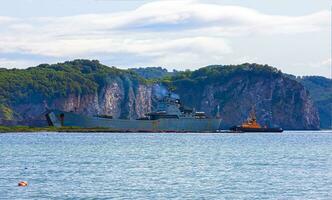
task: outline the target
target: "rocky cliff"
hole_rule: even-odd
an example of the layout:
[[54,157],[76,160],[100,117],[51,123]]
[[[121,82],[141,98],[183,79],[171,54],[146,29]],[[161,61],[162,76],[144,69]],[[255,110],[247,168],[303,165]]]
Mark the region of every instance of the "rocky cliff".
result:
[[205,112],[210,116],[216,116],[218,104],[222,118],[222,129],[241,123],[247,116],[251,108],[255,106],[259,122],[264,125],[275,126],[281,126],[287,129],[319,129],[319,118],[315,107],[308,92],[300,83],[285,76],[274,68],[252,64],[245,64],[237,66],[210,66],[194,71],[179,72],[175,75],[154,82],[148,81],[131,71],[112,68],[102,65],[98,61],[77,60],[53,65],[42,65],[24,70],[10,70],[0,69],[0,124],[41,124],[38,119],[42,119],[45,108],[52,108],[75,112],[88,115],[104,114],[111,115],[117,118],[129,118],[133,119],[144,116],[144,113],[150,112],[155,102],[155,97],[160,92],[161,84],[178,94],[186,105]]
[[176,92],[181,95],[183,102],[189,105],[205,112],[211,116],[216,116],[218,104],[220,107],[220,112],[222,119],[222,128],[227,128],[233,125],[237,125],[246,119],[252,107],[255,107],[258,120],[260,124],[270,126],[280,126],[286,129],[319,129],[319,119],[317,111],[308,92],[300,83],[285,76],[276,69],[271,67],[253,64],[244,64],[239,66],[209,66],[187,74],[173,78],[170,82],[171,87],[174,87]]
[[320,121],[320,127],[323,129],[331,129],[332,127],[332,80],[324,77],[318,76],[306,76],[299,78],[299,76],[296,80],[298,81],[308,89],[316,107],[318,110]]
[[[152,87],[151,84],[147,84],[140,78],[130,72],[104,66],[97,61],[79,60],[51,65],[43,65],[25,70],[2,70],[0,78],[0,87],[2,87],[0,93],[0,124],[16,124],[31,125],[43,123],[43,114],[46,108],[53,109],[58,109],[66,111],[72,111],[87,115],[99,115],[97,114],[111,115],[116,118],[133,119],[143,117],[145,113],[150,112],[152,107],[151,98]],[[22,77],[16,77],[18,73]]]
[[78,94],[70,94],[66,97],[56,98],[46,103],[44,102],[28,103],[20,104],[10,107],[17,116],[14,120],[28,122],[40,116],[45,110],[45,108],[62,110],[67,111],[71,111],[91,116],[101,114],[106,115],[110,115],[116,118],[133,119],[144,116],[144,114],[151,111],[151,90],[150,86],[141,84],[133,85],[129,82],[125,80],[117,80],[112,83],[102,86],[98,91],[93,94],[86,94],[82,95]]

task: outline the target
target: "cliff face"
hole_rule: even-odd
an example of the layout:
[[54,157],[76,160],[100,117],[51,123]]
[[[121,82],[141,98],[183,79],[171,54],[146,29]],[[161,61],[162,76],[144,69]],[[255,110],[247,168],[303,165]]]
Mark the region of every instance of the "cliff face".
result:
[[50,65],[45,64],[24,70],[10,70],[0,69],[0,124],[39,125],[45,123],[43,114],[47,108],[74,112],[90,116],[100,114],[107,115],[111,115],[116,118],[132,119],[142,117],[147,113],[151,111],[151,102],[152,86],[144,82],[146,81],[133,73],[128,71],[102,65],[98,61],[80,60],[72,61]]
[[297,81],[298,81],[305,86],[308,91],[309,91],[312,98],[316,107],[318,110],[320,121],[320,127],[323,129],[331,129],[332,127],[332,80],[324,77],[316,76],[308,76],[310,77],[306,77],[298,78]]
[[182,101],[187,104],[200,110],[204,111],[211,116],[216,116],[218,104],[220,107],[220,112],[222,119],[222,128],[228,128],[234,125],[238,125],[246,119],[252,107],[255,107],[257,119],[261,125],[274,126],[280,126],[286,129],[319,129],[319,119],[317,111],[306,89],[299,83],[284,76],[280,73],[272,71],[268,71],[256,73],[257,69],[249,67],[247,70],[245,67],[231,72],[222,70],[219,77],[210,78],[204,73],[198,76],[192,75],[183,79],[177,80],[174,83],[177,93],[182,97]]
[[[160,86],[160,82],[180,96],[183,103],[188,106],[194,108],[198,111],[204,111],[209,116],[216,116],[218,104],[220,108],[220,114],[222,118],[222,129],[239,124],[246,119],[253,106],[255,107],[258,121],[263,125],[274,126],[280,126],[286,129],[318,129],[320,121],[315,107],[306,89],[297,81],[289,78],[271,67],[246,64],[239,66],[210,66],[191,72],[180,72],[176,75],[153,84],[142,80],[136,75],[126,71],[105,67],[94,61],[79,60],[55,65],[49,65],[21,71],[22,75],[15,79],[17,72],[5,71],[7,74],[3,77],[11,77],[2,83],[0,79],[0,124],[45,125],[43,113],[46,108],[72,111],[90,116],[100,114],[111,115],[115,118],[132,119],[143,117],[145,113],[151,112],[152,108],[156,105],[155,97],[169,93]],[[43,80],[44,76],[53,77],[53,82],[47,79]],[[28,77],[30,70],[32,75]],[[40,78],[37,73],[41,73]],[[22,77],[26,79],[22,81]],[[6,84],[9,80],[10,84]]]
[[246,119],[253,106],[255,107],[257,118],[261,125],[278,126],[288,129],[318,129],[319,119],[317,113],[309,96],[308,93],[301,85],[280,77],[273,80],[268,80],[263,78],[259,78],[254,81],[247,79],[244,80],[239,77],[235,77],[227,82],[226,84],[212,84],[204,87],[200,103],[199,108],[211,115],[215,115],[217,106],[220,105],[220,113],[223,119],[222,127],[227,128],[230,126],[238,124]]
[[39,116],[44,112],[46,107],[50,109],[57,109],[67,111],[73,111],[81,114],[93,116],[93,115],[102,114],[110,115],[116,118],[136,119],[151,111],[151,86],[139,84],[131,84],[122,80],[118,80],[109,84],[102,86],[99,91],[94,94],[78,95],[70,94],[66,97],[55,99],[47,103],[42,102],[31,104],[21,104],[13,107],[14,112],[18,114],[18,117],[13,120],[22,121],[32,121],[35,119],[39,120]]

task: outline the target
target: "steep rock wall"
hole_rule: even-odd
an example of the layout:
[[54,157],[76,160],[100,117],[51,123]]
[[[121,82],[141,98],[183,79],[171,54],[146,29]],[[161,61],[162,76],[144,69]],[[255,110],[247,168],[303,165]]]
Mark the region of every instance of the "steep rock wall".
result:
[[44,119],[43,113],[45,112],[46,108],[51,109],[57,109],[67,111],[71,111],[82,114],[91,116],[99,114],[110,115],[115,118],[136,119],[134,118],[144,117],[145,113],[151,112],[151,100],[152,91],[150,85],[136,84],[129,84],[125,85],[122,80],[117,80],[103,86],[94,94],[81,95],[69,94],[67,97],[54,99],[50,102],[41,102],[33,104],[21,104],[13,107],[14,111],[17,115],[14,121],[17,121],[17,124],[29,125],[29,120],[32,124]]
[[218,104],[220,107],[220,112],[222,119],[222,128],[229,128],[230,126],[237,125],[242,122],[247,118],[250,111],[254,106],[258,120],[263,125],[272,126],[280,126],[286,129],[319,129],[319,119],[317,111],[307,91],[302,85],[295,81],[281,76],[266,77],[262,76],[248,76],[235,76],[223,82],[218,82],[203,84],[194,84],[190,85],[177,84],[177,92],[181,95],[183,102],[197,109],[205,112],[210,116],[216,116]]

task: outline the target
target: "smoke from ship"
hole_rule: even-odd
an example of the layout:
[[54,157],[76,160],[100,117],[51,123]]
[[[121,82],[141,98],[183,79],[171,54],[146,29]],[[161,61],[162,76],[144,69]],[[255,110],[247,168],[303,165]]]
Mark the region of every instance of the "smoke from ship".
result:
[[153,86],[153,98],[157,100],[161,100],[162,99],[170,94],[171,98],[178,99],[180,99],[179,95],[175,93],[168,90],[165,86],[160,84],[157,84]]

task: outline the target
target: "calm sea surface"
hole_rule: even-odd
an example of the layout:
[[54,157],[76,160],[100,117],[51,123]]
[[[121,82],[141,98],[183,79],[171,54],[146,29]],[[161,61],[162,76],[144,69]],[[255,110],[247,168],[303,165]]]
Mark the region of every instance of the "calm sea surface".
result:
[[[130,199],[286,199],[332,199],[332,132],[283,132],[285,133],[235,134],[192,134],[112,133],[24,133],[0,134],[0,199]],[[30,182],[28,187],[18,187],[17,183],[22,180]]]

